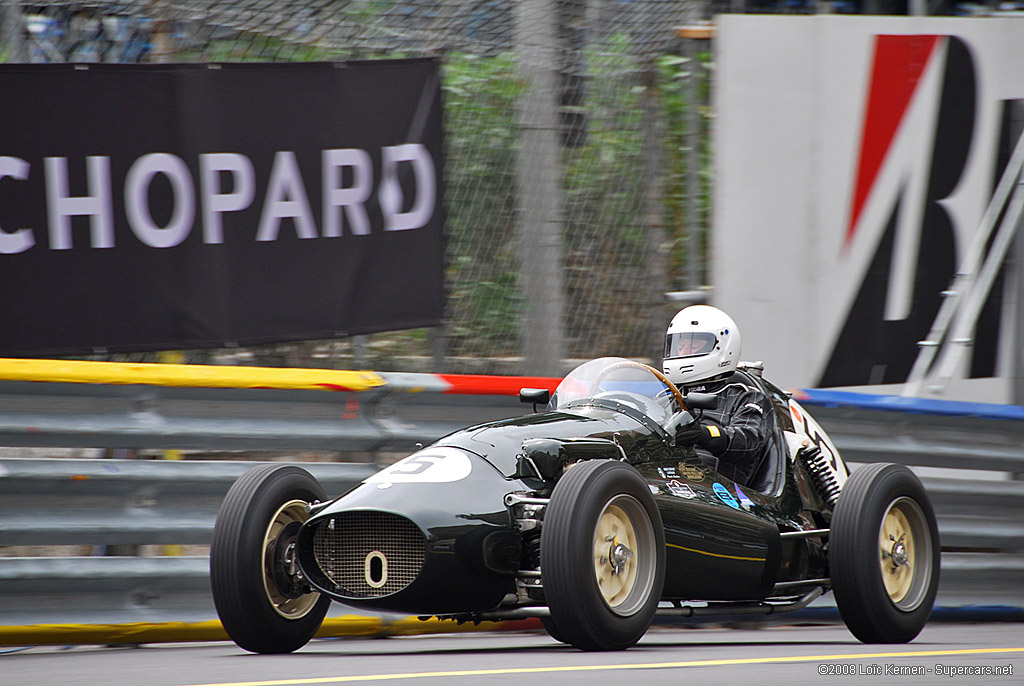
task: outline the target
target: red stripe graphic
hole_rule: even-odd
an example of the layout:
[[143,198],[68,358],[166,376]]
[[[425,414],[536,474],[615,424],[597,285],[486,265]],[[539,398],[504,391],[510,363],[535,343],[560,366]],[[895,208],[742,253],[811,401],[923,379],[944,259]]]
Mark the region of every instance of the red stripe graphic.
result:
[[935,35],[878,35],[876,39],[871,79],[864,119],[858,171],[851,215],[843,247],[849,246],[855,233],[858,220],[900,123],[905,115],[913,95],[939,37]]
[[456,394],[487,395],[518,395],[520,390],[525,387],[546,389],[553,391],[560,382],[561,378],[539,377],[510,377],[475,375],[440,374],[439,377],[451,384],[451,388],[445,392]]

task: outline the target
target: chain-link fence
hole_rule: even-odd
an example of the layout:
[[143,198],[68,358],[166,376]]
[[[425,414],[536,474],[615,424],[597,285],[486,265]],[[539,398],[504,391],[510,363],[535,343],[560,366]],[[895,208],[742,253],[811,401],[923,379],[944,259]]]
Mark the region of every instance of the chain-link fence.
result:
[[677,30],[704,18],[711,5],[697,0],[413,0],[127,0],[123,2],[4,2],[0,19],[0,56],[9,61],[159,62],[337,60],[439,55],[443,58],[446,142],[447,310],[445,325],[439,330],[384,333],[342,340],[305,342],[252,349],[188,352],[185,360],[491,373],[559,373],[567,360],[610,354],[652,359],[660,356],[661,332],[676,305],[666,302],[665,292],[697,289],[705,283],[703,227],[708,208],[707,87],[708,40],[681,40]]

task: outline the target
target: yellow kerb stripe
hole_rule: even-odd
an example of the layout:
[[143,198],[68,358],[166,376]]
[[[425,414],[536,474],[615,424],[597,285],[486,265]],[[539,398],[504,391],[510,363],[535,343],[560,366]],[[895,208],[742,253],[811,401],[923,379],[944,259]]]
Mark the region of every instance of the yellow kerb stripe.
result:
[[167,364],[21,359],[0,359],[0,380],[19,381],[123,385],[132,384],[183,387],[298,389],[310,390],[363,391],[385,385],[385,380],[374,372],[360,371]]

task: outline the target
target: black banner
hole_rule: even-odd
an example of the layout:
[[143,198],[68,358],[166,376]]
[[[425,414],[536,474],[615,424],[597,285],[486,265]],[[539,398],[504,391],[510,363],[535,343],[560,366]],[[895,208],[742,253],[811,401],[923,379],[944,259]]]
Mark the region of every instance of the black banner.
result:
[[175,349],[309,339],[436,325],[443,313],[442,118],[438,61],[432,59],[328,64],[140,65],[1,65],[0,76],[0,354],[27,355]]

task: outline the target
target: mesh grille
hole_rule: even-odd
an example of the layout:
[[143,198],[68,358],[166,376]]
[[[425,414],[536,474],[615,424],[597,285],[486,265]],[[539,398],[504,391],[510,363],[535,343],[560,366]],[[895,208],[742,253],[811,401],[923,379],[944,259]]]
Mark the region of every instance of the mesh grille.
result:
[[315,559],[321,570],[336,586],[339,593],[351,597],[379,597],[400,591],[415,579],[424,562],[425,538],[419,528],[406,518],[385,512],[351,512],[340,514],[320,524],[313,535],[313,550]]

